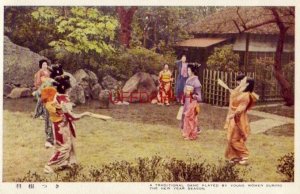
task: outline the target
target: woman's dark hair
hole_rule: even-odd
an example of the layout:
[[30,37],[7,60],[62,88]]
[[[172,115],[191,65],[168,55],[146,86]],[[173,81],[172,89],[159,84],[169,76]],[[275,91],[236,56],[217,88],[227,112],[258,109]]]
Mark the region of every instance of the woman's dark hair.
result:
[[244,91],[245,92],[253,92],[254,88],[255,81],[253,81],[255,80],[251,78],[247,78],[247,81],[248,85]]
[[237,74],[236,81],[242,81],[240,80],[244,79],[245,75],[243,74],[239,74],[238,76]]
[[39,63],[39,67],[41,70],[42,67],[42,65],[45,61],[47,64],[48,67],[49,65],[49,64],[47,60],[43,59],[44,60],[40,60]]
[[[253,92],[254,88],[255,81],[253,81],[255,80],[249,77],[247,77],[247,81],[248,85],[246,88],[243,92]],[[243,74],[241,74],[236,77],[236,81],[240,81],[245,78],[245,75]]]
[[60,75],[62,76],[58,76],[55,78],[55,82],[53,84],[56,88],[58,92],[58,93],[63,94],[65,94],[67,89],[71,88],[70,79],[70,77],[66,75]]
[[58,76],[59,76],[63,75],[64,71],[63,72],[63,68],[61,64],[54,64],[56,65],[52,65],[50,69],[50,78],[54,79]]
[[188,64],[188,66],[186,67],[190,68],[192,72],[196,75],[198,74],[198,66],[197,66],[193,64]]

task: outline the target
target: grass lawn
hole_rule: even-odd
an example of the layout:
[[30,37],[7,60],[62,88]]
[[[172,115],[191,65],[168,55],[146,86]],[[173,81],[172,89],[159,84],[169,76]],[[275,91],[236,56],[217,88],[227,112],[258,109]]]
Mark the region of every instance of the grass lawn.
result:
[[[163,157],[175,157],[179,159],[187,160],[190,157],[201,160],[205,160],[210,163],[217,163],[219,159],[224,159],[224,152],[226,144],[226,132],[222,130],[224,120],[227,111],[204,104],[201,106],[200,124],[204,130],[196,141],[186,141],[182,138],[178,127],[179,123],[175,118],[177,113],[178,107],[174,105],[169,107],[161,107],[156,105],[146,104],[132,104],[128,106],[113,106],[109,109],[97,109],[97,102],[91,102],[86,105],[76,107],[74,112],[89,111],[109,115],[115,119],[106,122],[91,118],[84,118],[77,122],[77,137],[76,141],[77,149],[77,158],[79,162],[83,167],[97,166],[115,161],[125,160],[132,161],[138,157],[150,157],[156,154]],[[43,174],[43,167],[51,155],[53,150],[44,148],[45,135],[44,132],[44,120],[31,119],[31,113],[34,109],[35,104],[32,99],[12,100],[4,99],[4,130],[3,135],[4,141],[3,152],[3,181],[13,181],[18,177],[22,177],[29,171]],[[294,151],[294,136],[280,136],[261,134],[254,134],[250,136],[247,144],[250,151],[250,165],[251,169],[245,178],[249,180],[268,182],[274,182],[281,181],[284,177],[276,172],[277,159],[286,154]],[[250,117],[250,121],[260,119],[257,117]]]

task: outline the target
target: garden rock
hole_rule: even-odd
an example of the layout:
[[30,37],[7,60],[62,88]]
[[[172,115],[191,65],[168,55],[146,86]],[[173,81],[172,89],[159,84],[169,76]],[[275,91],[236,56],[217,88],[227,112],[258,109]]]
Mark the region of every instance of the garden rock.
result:
[[76,104],[84,104],[86,101],[83,87],[82,86],[77,84],[78,85],[76,85],[69,90],[68,94],[70,98],[71,101]]
[[64,75],[66,75],[70,77],[70,81],[71,87],[74,87],[77,83],[77,82],[74,76],[70,73],[64,71]]
[[4,72],[3,70],[4,76],[4,83],[10,83],[16,85],[25,84],[30,87],[34,85],[34,75],[39,69],[39,68],[38,64],[40,60],[45,59],[49,61],[47,58],[31,51],[30,49],[23,47],[17,45],[10,41],[10,39],[6,36],[4,36]]
[[103,109],[105,109],[109,108],[109,103],[110,99],[109,99],[110,97],[109,90],[105,89],[106,90],[102,90],[99,94],[99,102],[100,106],[99,107]]
[[3,93],[4,96],[6,96],[10,94],[14,87],[12,85],[8,84],[4,84]]
[[32,92],[31,91],[29,88],[14,88],[11,92],[7,97],[10,98],[15,99],[23,97],[30,97]]
[[153,79],[150,74],[142,72],[138,72],[140,73],[137,73],[128,80],[122,90],[124,94],[125,95],[122,96],[127,97],[131,95],[133,97],[130,99],[124,99],[125,101],[134,102],[143,102],[150,101],[157,91],[157,88],[155,84]]
[[160,85],[159,84],[159,77],[157,75],[153,74],[151,74],[151,76],[156,86]]
[[88,80],[90,85],[92,85],[92,86],[98,83],[98,78],[95,73],[89,70],[85,70],[85,71],[88,75],[89,80],[88,78]]
[[[86,99],[90,99],[94,97],[98,98],[99,94],[95,95],[94,96],[93,92],[97,92],[99,88],[99,86],[94,86],[98,84],[98,79],[95,73],[89,70],[86,70],[80,69],[75,72],[74,76],[78,84],[83,87],[84,91],[84,95]],[[94,88],[94,91],[93,90]]]
[[99,95],[102,89],[101,85],[99,83],[95,84],[92,88],[92,93],[91,94],[93,99],[98,99],[99,97]]
[[111,90],[115,89],[118,85],[118,81],[111,76],[110,75],[106,75],[108,76],[103,77],[102,86],[106,89]]

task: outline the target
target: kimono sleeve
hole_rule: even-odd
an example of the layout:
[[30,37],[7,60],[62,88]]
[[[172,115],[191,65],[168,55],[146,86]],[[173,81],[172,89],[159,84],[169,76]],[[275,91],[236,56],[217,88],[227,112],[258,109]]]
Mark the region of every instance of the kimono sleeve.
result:
[[48,102],[48,104],[47,102],[45,106],[47,110],[49,113],[56,113],[56,108],[52,103]]
[[34,85],[36,89],[38,89],[41,82],[41,75],[40,71],[39,71],[35,73],[34,78]]
[[73,107],[73,103],[69,102],[64,102],[60,105],[62,105],[62,108],[63,112],[69,114],[70,117],[74,120],[78,120],[80,119],[80,115],[72,112]]
[[202,87],[200,82],[197,78],[194,85],[194,90],[195,100],[196,98],[197,102],[201,102],[202,100],[201,87],[202,89]]
[[248,94],[246,92],[244,95],[243,93],[241,97],[240,95],[240,101],[238,106],[235,112],[234,111],[235,116],[240,116],[241,113],[245,111],[246,111],[247,108],[250,102],[250,99]]
[[197,98],[194,98],[198,101],[196,102],[201,102],[202,100],[201,91],[201,87],[198,87],[194,89],[195,91],[195,97]]
[[234,120],[236,124],[244,136],[246,136],[247,132],[244,121],[241,120],[241,115],[245,113],[250,102],[250,100],[249,95],[245,94],[244,93],[241,97],[240,102],[235,112],[234,113]]

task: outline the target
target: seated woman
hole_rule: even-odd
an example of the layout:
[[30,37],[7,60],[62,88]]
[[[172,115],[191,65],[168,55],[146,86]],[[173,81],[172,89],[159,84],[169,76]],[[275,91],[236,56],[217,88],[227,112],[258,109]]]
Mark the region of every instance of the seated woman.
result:
[[195,65],[189,64],[188,67],[188,74],[189,76],[186,82],[184,89],[183,104],[184,102],[183,111],[181,122],[182,133],[183,137],[187,140],[195,140],[197,137],[198,133],[200,130],[198,126],[198,119],[197,117],[200,111],[200,109],[199,102],[202,100],[201,95],[201,85],[197,75],[196,77],[197,69],[199,68]]
[[160,105],[162,105],[164,104],[168,106],[170,105],[170,100],[172,96],[172,91],[171,84],[173,80],[172,76],[172,72],[169,69],[169,68],[168,64],[164,64],[164,68],[159,74],[159,87],[158,91],[157,98],[152,101],[153,104],[156,103]]

